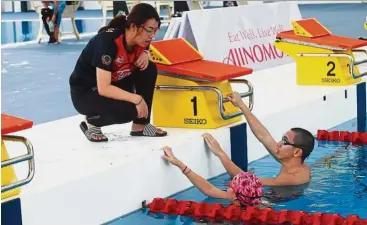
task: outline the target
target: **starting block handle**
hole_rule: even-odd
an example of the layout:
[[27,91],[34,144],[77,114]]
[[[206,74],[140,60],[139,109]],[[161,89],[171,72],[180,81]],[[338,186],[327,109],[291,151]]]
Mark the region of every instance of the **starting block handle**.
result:
[[[236,113],[225,115],[224,110],[223,104],[229,101],[228,98],[223,98],[223,96],[221,92],[218,88],[209,86],[183,86],[161,85],[156,85],[156,89],[165,90],[173,90],[192,91],[196,90],[205,91],[212,91],[216,92],[218,99],[218,111],[220,115],[223,120],[228,120],[238,116],[242,115],[241,111]],[[253,88],[252,84],[248,81],[244,79],[230,79],[229,81],[233,83],[243,83],[247,85],[249,90],[248,92],[240,93],[240,95],[242,98],[246,97],[250,97],[249,109],[252,110],[253,106]]]
[[358,52],[365,53],[367,56],[367,50],[363,49],[353,49],[352,52]]
[[[244,79],[229,79],[229,82],[232,83],[243,83],[247,85],[248,87],[248,92],[240,93],[241,98],[249,97],[249,107],[248,105],[250,112],[253,108],[254,103],[253,98],[253,85],[248,81]],[[224,98],[223,100],[223,104],[224,103],[229,101],[228,98]]]
[[[251,111],[253,108],[253,85],[248,81],[244,79],[229,79],[228,81],[231,83],[241,83],[246,84],[248,88],[248,92],[240,93],[238,94],[242,97],[241,98],[249,97],[249,110]],[[225,120],[231,119],[235,117],[243,115],[242,114],[242,112],[240,110],[239,112],[230,114],[224,115],[224,111],[222,114],[221,112],[221,117]],[[229,102],[228,98],[224,98],[223,97],[222,102],[223,103]],[[222,112],[223,110],[223,104],[222,104],[221,108]]]
[[35,172],[34,152],[33,147],[30,141],[24,137],[11,135],[3,135],[2,138],[3,141],[7,141],[20,142],[24,144],[26,146],[27,150],[27,154],[13,158],[5,160],[1,162],[1,168],[13,165],[24,161],[28,161],[28,166],[29,168],[28,175],[26,178],[1,187],[1,191],[2,193],[7,191],[24,185],[28,183],[33,179]]
[[[349,67],[349,71],[353,78],[356,79],[360,78],[367,75],[367,72],[362,73],[358,75],[354,74],[354,66],[359,65],[365,63],[367,63],[367,59],[359,61],[354,61],[353,57],[347,54],[341,53],[300,53],[296,55],[298,56],[311,57],[344,57],[348,58],[350,62]],[[365,50],[353,50],[353,52],[364,52],[367,56],[367,51]]]

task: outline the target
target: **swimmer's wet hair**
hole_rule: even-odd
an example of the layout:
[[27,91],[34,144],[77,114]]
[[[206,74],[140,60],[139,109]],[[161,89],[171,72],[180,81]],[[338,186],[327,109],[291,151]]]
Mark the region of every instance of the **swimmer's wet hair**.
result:
[[291,131],[295,132],[296,136],[295,134],[294,144],[299,145],[302,150],[302,163],[310,155],[314,148],[315,140],[314,136],[309,131],[302,128],[294,127],[296,128],[292,128]]

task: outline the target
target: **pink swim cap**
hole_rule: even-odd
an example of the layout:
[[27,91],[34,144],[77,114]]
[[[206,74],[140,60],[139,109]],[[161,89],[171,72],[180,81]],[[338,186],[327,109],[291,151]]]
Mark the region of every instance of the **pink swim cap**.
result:
[[260,198],[262,194],[262,185],[259,180],[254,174],[247,172],[242,172],[240,173],[234,177],[229,185],[230,188],[232,188],[235,194],[237,199],[239,200],[241,204],[246,205],[252,205],[260,203]]

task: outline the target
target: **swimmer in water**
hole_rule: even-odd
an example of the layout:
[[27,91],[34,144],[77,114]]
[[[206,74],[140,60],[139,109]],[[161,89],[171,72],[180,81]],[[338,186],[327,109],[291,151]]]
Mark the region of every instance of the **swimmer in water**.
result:
[[228,98],[234,106],[239,107],[243,113],[253,133],[269,152],[282,166],[278,175],[272,178],[261,178],[249,172],[245,172],[236,165],[233,162],[223,150],[215,138],[211,135],[207,133],[202,135],[206,143],[213,153],[218,157],[228,173],[232,178],[226,191],[221,190],[197,174],[189,168],[173,154],[172,149],[167,146],[163,147],[164,155],[163,157],[172,164],[178,167],[187,178],[202,192],[208,196],[216,198],[226,199],[237,205],[257,205],[261,203],[261,198],[263,194],[263,187],[291,187],[307,185],[311,179],[311,174],[310,169],[304,161],[310,155],[313,150],[315,141],[313,135],[307,130],[300,128],[293,128],[287,131],[279,142],[275,141],[269,132],[251,112],[242,100],[239,94],[236,92],[229,95]]

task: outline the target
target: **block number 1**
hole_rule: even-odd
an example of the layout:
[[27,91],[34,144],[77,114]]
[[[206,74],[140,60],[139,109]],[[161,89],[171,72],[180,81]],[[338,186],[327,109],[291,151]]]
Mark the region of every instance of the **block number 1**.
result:
[[192,98],[191,101],[193,104],[193,108],[194,116],[197,116],[197,97],[196,96]]

